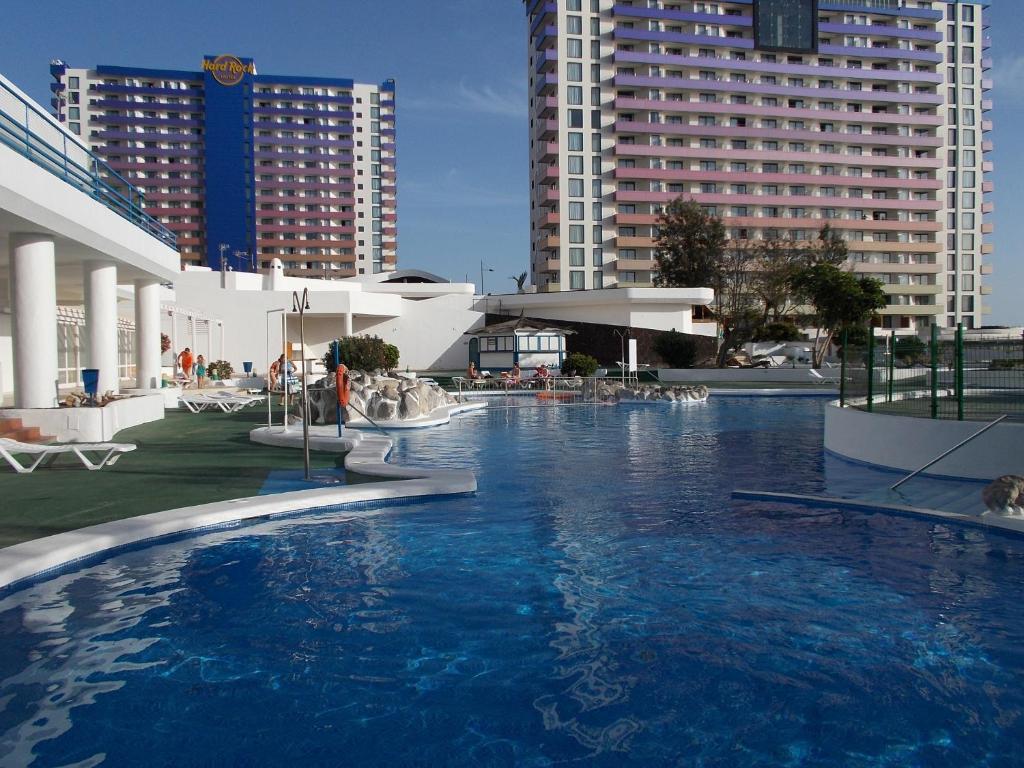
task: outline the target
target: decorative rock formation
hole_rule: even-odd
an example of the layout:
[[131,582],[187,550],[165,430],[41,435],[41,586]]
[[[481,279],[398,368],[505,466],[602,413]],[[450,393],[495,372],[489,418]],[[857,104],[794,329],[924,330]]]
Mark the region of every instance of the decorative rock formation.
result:
[[692,386],[676,386],[642,385],[635,389],[606,381],[596,383],[596,390],[592,384],[584,391],[585,397],[593,397],[602,402],[636,403],[643,402],[666,404],[706,401],[708,395],[708,388],[702,385]]
[[985,514],[990,513],[1005,516],[1024,516],[1024,477],[1013,475],[1006,475],[998,478],[988,485],[982,492],[982,498],[988,510]]
[[[437,384],[430,384],[413,379],[398,378],[352,370],[349,375],[350,381],[350,415],[357,418],[361,413],[376,421],[412,420],[431,415],[438,408],[456,404],[455,399]],[[336,381],[332,374],[309,386],[311,424],[336,424]]]

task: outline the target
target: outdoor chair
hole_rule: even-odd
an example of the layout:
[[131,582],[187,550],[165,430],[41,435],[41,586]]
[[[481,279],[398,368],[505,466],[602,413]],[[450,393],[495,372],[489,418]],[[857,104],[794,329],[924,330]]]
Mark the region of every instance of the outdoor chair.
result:
[[[62,454],[70,453],[77,457],[84,467],[89,470],[97,470],[114,464],[122,454],[135,450],[137,445],[120,443],[77,443],[39,444],[25,443],[7,438],[0,438],[0,456],[19,474],[30,474],[47,459],[51,460]],[[34,461],[24,464],[16,459],[18,455],[35,457]],[[88,454],[95,454],[92,459]]]
[[824,376],[815,369],[809,369],[808,371],[809,375],[814,382],[825,385],[825,384],[838,385],[840,382],[838,375],[832,375]]
[[201,393],[188,398],[183,397],[179,400],[191,413],[195,414],[212,409],[219,409],[226,413],[233,413],[239,411],[248,406],[263,402],[266,398],[261,395],[253,395],[229,393]]

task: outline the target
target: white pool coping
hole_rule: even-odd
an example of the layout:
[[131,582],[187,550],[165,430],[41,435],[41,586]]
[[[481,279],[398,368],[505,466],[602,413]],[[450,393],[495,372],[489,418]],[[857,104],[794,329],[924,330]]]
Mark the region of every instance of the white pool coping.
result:
[[[348,504],[473,493],[478,487],[472,471],[405,467],[385,463],[393,444],[384,436],[346,428],[343,441],[323,435],[317,437],[317,450],[347,451],[344,467],[365,477],[381,478],[381,482],[365,483],[242,498],[174,509],[104,523],[0,548],[0,590],[72,564],[126,546],[181,533],[318,508],[335,508]],[[288,434],[297,433],[301,444],[301,430],[292,428]]]
[[735,490],[732,494],[733,499],[763,501],[800,504],[819,507],[836,507],[871,512],[883,512],[914,517],[925,518],[983,529],[993,529],[1016,534],[1024,534],[1024,517],[1007,517],[999,515],[987,514],[976,516],[912,506],[837,497],[750,490]]

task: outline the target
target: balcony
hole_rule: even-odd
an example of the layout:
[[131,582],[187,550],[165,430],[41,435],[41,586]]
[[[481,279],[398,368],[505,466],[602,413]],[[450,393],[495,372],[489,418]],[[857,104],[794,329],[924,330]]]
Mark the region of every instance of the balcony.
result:
[[174,233],[145,212],[146,199],[104,160],[54,126],[50,117],[0,80],[0,141],[41,168],[94,199],[176,251],[178,250]]
[[539,116],[542,118],[548,118],[557,114],[559,104],[557,96],[547,96],[537,100],[536,104],[539,109]]
[[883,262],[884,263],[854,262],[854,272],[858,273],[877,274],[938,274],[942,272],[942,265],[938,263],[929,264],[925,263],[907,263],[903,264]]
[[548,142],[542,145],[540,160],[542,162],[549,162],[557,160],[559,152],[559,146],[557,142]]
[[615,261],[615,266],[618,271],[641,271],[645,272],[649,271],[653,271],[657,269],[657,262],[652,259],[626,259],[620,258]]
[[538,195],[538,200],[540,206],[547,207],[555,206],[559,203],[560,197],[560,190],[556,187],[549,187],[545,191]]
[[942,287],[937,284],[930,285],[914,284],[882,284],[883,293],[895,295],[913,295],[917,296],[924,295],[937,295],[942,293]]
[[942,314],[940,306],[936,305],[888,305],[878,311],[881,316],[917,316],[924,317]]
[[537,138],[544,141],[557,137],[559,127],[557,119],[538,120],[537,129]]
[[537,286],[537,291],[540,293],[558,292],[561,290],[559,282],[551,282]]
[[543,260],[539,265],[541,273],[560,273],[560,259],[556,258],[549,258]]
[[539,219],[541,229],[554,228],[558,226],[560,222],[560,217],[558,213],[548,213]]
[[650,248],[654,247],[654,239],[648,236],[617,236],[614,241],[617,248]]
[[557,74],[547,73],[537,77],[535,88],[535,95],[540,96],[555,96],[559,80]]
[[539,240],[539,249],[545,250],[558,249],[560,246],[560,237],[557,235],[549,235]]
[[990,264],[984,264],[980,266],[980,275],[990,275],[994,273],[994,266]]
[[542,50],[536,55],[535,71],[540,74],[553,72],[557,69],[558,59],[557,49],[551,48]]

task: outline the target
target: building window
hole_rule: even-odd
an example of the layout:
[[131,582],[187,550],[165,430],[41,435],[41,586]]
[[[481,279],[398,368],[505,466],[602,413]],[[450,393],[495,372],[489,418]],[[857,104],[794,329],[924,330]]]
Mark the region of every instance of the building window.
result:
[[571,270],[569,274],[570,278],[570,290],[581,290],[585,289],[585,271],[581,270]]
[[570,266],[577,267],[581,267],[585,265],[585,249],[581,247],[573,247],[569,249],[569,260]]

